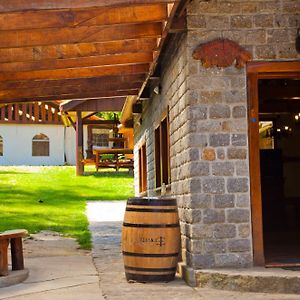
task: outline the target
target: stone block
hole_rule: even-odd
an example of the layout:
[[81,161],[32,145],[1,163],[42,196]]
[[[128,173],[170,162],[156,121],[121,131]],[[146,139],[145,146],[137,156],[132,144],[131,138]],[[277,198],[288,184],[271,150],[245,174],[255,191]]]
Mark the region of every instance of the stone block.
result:
[[226,155],[225,154],[225,150],[222,148],[218,148],[217,151],[217,158],[221,160],[224,160]]
[[243,193],[248,192],[249,188],[248,182],[248,178],[228,178],[227,181],[227,191],[230,193]]
[[215,194],[223,194],[225,191],[225,182],[224,178],[215,178],[211,177],[213,178],[207,178],[203,179],[203,191],[204,193]]
[[250,206],[250,195],[247,193],[243,194],[237,194],[236,197],[236,207],[241,208],[249,208]]
[[203,252],[203,240],[187,239],[186,249],[191,253],[196,254],[202,254]]
[[228,105],[214,104],[216,105],[212,105],[209,109],[209,118],[214,119],[219,119],[230,118],[230,108]]
[[199,99],[200,103],[207,104],[213,104],[222,102],[223,96],[221,92],[217,91],[200,91],[199,94]]
[[231,137],[231,144],[234,146],[246,146],[247,144],[247,135],[245,134],[232,134]]
[[232,224],[216,224],[214,227],[213,234],[214,238],[221,239],[231,238],[235,238],[237,233],[236,226]]
[[188,252],[187,255],[187,264],[195,269],[206,268],[210,268],[215,265],[214,255],[206,254],[207,255],[196,254],[192,254]]
[[275,59],[276,57],[276,47],[270,47],[270,45],[260,45],[255,47],[255,58],[268,59]]
[[200,149],[194,148],[190,148],[188,151],[188,161],[198,161],[200,157],[199,150]]
[[226,29],[230,27],[230,21],[228,16],[224,16],[217,15],[213,16],[209,16],[207,19],[207,28],[210,29],[217,29],[222,30]]
[[239,176],[249,176],[248,162],[246,161],[236,161],[235,163],[236,175]]
[[202,158],[203,160],[214,161],[216,158],[216,154],[214,149],[212,148],[205,148],[204,150],[203,148],[202,154]]
[[228,134],[211,134],[209,137],[209,145],[213,147],[228,146],[230,143],[230,135]]
[[206,147],[208,144],[208,139],[207,135],[203,134],[189,134],[187,142],[189,147]]
[[190,233],[187,235],[193,239],[205,239],[212,238],[213,236],[213,229],[211,225],[201,224],[193,224],[189,226],[190,229],[188,233]]
[[234,164],[231,162],[216,162],[212,163],[212,174],[216,176],[233,176],[234,172]]
[[231,252],[246,252],[251,250],[251,247],[249,239],[232,239],[228,240],[228,250]]
[[225,194],[223,195],[215,195],[214,198],[214,207],[217,208],[230,208],[234,207],[234,195],[230,194]]
[[203,120],[207,119],[207,107],[205,106],[199,105],[195,105],[190,107],[190,117],[193,119]]
[[204,16],[198,15],[189,15],[187,18],[187,25],[189,29],[196,28],[205,28],[206,26],[206,21]]
[[261,44],[265,44],[267,40],[267,35],[265,30],[259,29],[257,30],[250,30],[246,32],[245,31],[246,37],[246,44],[255,45]]
[[227,155],[228,159],[246,159],[247,157],[247,149],[241,148],[231,148],[227,149]]
[[277,47],[279,57],[282,58],[289,58],[298,57],[297,50],[296,52],[295,44],[293,43],[280,43]]
[[218,267],[238,267],[243,265],[243,263],[238,254],[226,253],[228,254],[219,254],[215,255],[215,266]]
[[187,176],[208,176],[209,174],[209,166],[208,162],[203,162],[199,161],[201,162],[194,162],[188,163],[188,172]]
[[190,187],[190,192],[193,193],[200,193],[201,191],[201,178],[195,177],[197,178],[191,178],[189,183]]
[[232,113],[233,118],[245,118],[246,116],[246,108],[243,106],[235,106],[234,108],[233,106]]
[[246,224],[240,224],[242,225],[238,225],[238,236],[241,238],[248,238],[250,236],[251,230],[250,225]]
[[221,253],[225,253],[226,251],[226,242],[223,240],[205,240],[203,243],[203,251],[208,254]]
[[206,224],[224,223],[225,221],[225,211],[223,210],[210,209],[206,209],[204,210],[203,211],[203,223]]
[[248,223],[250,220],[250,210],[248,209],[243,209],[238,208],[234,209],[230,209],[226,210],[227,220],[230,223]]
[[252,16],[242,15],[234,15],[236,16],[232,16],[230,22],[231,20],[231,28],[251,28],[252,26]]
[[287,30],[283,29],[271,29],[273,30],[268,30],[268,35],[267,42],[268,44],[275,43],[273,44],[280,43],[284,43],[288,42],[288,34]]
[[212,199],[211,195],[205,194],[194,194],[188,197],[188,201],[186,201],[187,206],[194,209],[197,208],[211,208],[212,206]]
[[274,15],[272,14],[258,14],[253,17],[254,19],[254,23],[255,27],[269,28],[273,28],[274,26]]

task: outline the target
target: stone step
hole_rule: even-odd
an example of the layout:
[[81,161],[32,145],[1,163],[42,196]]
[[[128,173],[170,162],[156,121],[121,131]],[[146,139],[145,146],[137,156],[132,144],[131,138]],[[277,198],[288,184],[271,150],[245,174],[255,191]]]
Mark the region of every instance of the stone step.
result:
[[225,269],[203,270],[197,270],[195,273],[195,286],[202,288],[210,288],[233,291],[246,292],[274,293],[289,294],[300,294],[300,271],[293,271],[276,268],[253,268],[249,269]]

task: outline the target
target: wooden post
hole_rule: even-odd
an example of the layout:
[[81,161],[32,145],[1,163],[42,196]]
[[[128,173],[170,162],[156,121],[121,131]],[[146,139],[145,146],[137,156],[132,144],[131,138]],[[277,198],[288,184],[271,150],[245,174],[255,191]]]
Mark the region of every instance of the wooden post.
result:
[[76,175],[78,176],[82,176],[84,172],[84,165],[82,161],[83,159],[83,125],[81,112],[77,112],[76,127]]
[[23,248],[22,243],[22,237],[17,237],[19,238],[12,238],[10,243],[11,245],[11,252],[12,268],[13,272],[15,270],[23,270],[24,268]]
[[0,276],[7,276],[8,274],[8,258],[7,254],[9,242],[9,239],[2,239],[4,240],[0,240]]

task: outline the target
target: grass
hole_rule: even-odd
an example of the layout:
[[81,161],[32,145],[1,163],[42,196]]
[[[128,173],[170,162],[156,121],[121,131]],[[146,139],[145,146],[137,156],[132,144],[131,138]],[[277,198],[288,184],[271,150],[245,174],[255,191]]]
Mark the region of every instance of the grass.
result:
[[126,172],[101,172],[80,177],[75,177],[75,167],[0,167],[0,231],[19,228],[27,229],[31,233],[37,232],[43,230],[51,230],[59,232],[65,235],[75,237],[83,249],[90,249],[91,245],[91,237],[88,228],[88,222],[85,213],[86,205],[86,201],[101,200],[119,200],[126,199],[133,195],[133,178]]

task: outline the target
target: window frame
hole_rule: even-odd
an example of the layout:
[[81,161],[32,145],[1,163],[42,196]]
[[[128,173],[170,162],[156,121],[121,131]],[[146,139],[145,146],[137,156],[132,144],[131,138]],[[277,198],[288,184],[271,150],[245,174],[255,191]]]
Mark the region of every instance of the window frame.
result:
[[138,151],[138,155],[139,173],[139,193],[143,193],[147,191],[147,157],[146,148],[146,144],[145,142],[139,147]]
[[[40,133],[35,135],[34,136],[32,139],[32,157],[50,157],[50,139],[46,134]],[[36,149],[37,146],[38,148],[38,144],[44,144],[45,148],[46,149],[42,148]],[[35,137],[42,135],[48,139],[38,139]],[[45,145],[47,144],[47,148]]]
[[164,183],[167,187],[171,182],[171,178],[170,157],[170,133],[169,114],[165,113],[160,120],[159,124],[154,128],[154,142],[155,164],[155,178],[156,188],[161,188]]
[[0,134],[0,157],[3,157],[4,155],[4,140],[2,136]]

